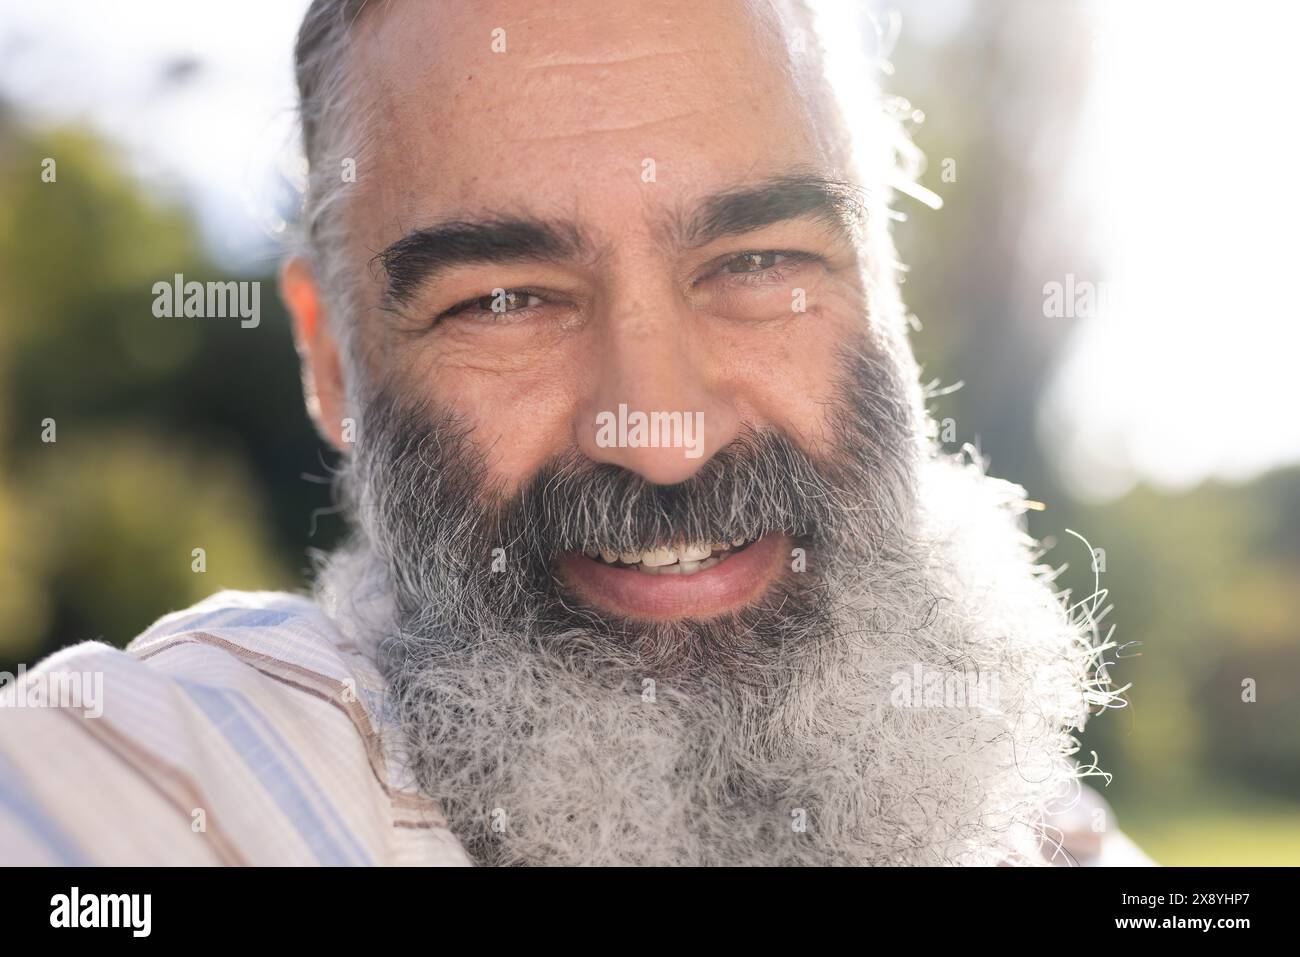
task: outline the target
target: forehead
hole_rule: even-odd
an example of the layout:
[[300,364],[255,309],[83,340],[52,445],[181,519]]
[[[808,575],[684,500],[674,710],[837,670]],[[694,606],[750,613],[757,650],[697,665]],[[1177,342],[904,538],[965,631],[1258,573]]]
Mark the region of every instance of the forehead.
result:
[[358,27],[350,67],[359,89],[373,176],[361,180],[370,194],[361,208],[375,244],[425,220],[470,211],[518,208],[622,226],[633,208],[659,216],[717,188],[795,167],[830,167],[824,120],[827,107],[806,52],[790,53],[794,31],[804,28],[762,0],[660,0],[653,4],[574,0],[562,4],[524,0],[398,0],[372,10]]

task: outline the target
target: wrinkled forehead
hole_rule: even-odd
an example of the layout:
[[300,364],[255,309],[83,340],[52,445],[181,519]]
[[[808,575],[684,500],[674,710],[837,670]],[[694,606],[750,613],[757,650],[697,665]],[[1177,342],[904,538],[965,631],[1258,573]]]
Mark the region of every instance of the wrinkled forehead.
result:
[[367,240],[377,248],[420,218],[513,206],[569,215],[582,211],[596,226],[602,210],[611,229],[624,224],[631,208],[660,216],[716,188],[798,167],[832,171],[845,169],[839,118],[822,76],[809,24],[799,9],[767,0],[658,0],[653,4],[582,0],[560,3],[531,0],[477,0],[473,2],[398,0],[371,9],[357,28],[348,67],[358,98],[352,108],[363,116],[370,168],[363,211]]

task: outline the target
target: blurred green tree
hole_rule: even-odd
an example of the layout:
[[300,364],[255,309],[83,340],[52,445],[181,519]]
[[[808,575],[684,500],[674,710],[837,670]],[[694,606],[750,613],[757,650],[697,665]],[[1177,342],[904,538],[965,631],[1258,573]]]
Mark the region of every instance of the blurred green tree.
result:
[[[303,471],[324,472],[297,394],[296,362],[270,277],[238,277],[263,282],[263,320],[257,329],[242,329],[237,321],[154,317],[152,285],[180,273],[196,279],[229,279],[206,255],[188,210],[131,176],[109,145],[84,131],[24,129],[13,114],[0,112],[0,671],[66,644],[93,637],[122,645],[160,615],[224,587],[273,588],[301,586],[309,515],[329,502],[325,488],[302,481]],[[205,549],[206,571],[193,571],[193,549]]]

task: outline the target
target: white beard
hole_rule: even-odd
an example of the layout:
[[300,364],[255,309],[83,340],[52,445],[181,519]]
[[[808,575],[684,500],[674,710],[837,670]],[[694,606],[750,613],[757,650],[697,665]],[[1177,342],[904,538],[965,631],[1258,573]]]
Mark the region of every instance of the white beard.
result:
[[[390,716],[401,725],[419,785],[442,805],[468,853],[483,864],[960,864],[1041,863],[1042,815],[1078,787],[1071,759],[1090,704],[1103,705],[1109,694],[1091,672],[1099,651],[1085,625],[1071,619],[1022,527],[1021,488],[985,476],[979,466],[936,454],[919,468],[915,517],[896,547],[862,568],[822,570],[835,604],[836,627],[815,649],[793,647],[776,672],[747,685],[648,679],[645,669],[576,631],[538,646],[507,633],[474,635],[434,665],[413,658],[388,675],[398,688]],[[320,601],[354,639],[373,649],[402,629],[387,597],[388,565],[363,543],[334,554],[317,584]],[[956,701],[899,706],[918,665],[923,674],[979,675],[993,696],[969,708]]]

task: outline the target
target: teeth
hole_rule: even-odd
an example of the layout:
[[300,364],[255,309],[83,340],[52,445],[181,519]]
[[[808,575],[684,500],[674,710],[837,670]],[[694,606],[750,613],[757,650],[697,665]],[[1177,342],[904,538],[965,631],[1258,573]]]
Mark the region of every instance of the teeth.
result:
[[605,549],[586,548],[583,553],[593,559],[598,557],[608,564],[620,564],[633,567],[647,574],[693,574],[712,567],[730,556],[732,548],[747,544],[749,539],[737,538],[727,542],[654,549],[640,552],[630,551],[620,553]]
[[673,549],[666,548],[663,548],[641,553],[639,557],[641,564],[646,566],[655,567],[667,566],[672,564],[677,561],[678,556]]
[[654,575],[676,575],[687,576],[698,573],[718,565],[726,556],[712,557],[700,562],[684,561],[667,566],[655,567],[638,566],[640,571]]

